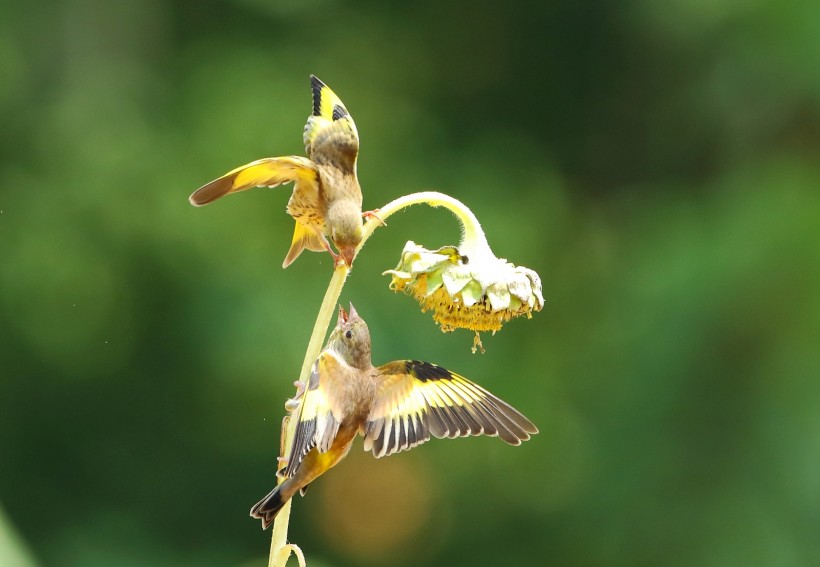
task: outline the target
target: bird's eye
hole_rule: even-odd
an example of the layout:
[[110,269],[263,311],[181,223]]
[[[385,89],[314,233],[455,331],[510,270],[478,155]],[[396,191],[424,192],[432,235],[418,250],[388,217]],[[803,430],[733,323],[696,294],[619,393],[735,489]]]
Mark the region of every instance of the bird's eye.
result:
[[345,333],[345,337],[348,339],[351,339],[353,335],[353,334],[351,330],[347,330]]

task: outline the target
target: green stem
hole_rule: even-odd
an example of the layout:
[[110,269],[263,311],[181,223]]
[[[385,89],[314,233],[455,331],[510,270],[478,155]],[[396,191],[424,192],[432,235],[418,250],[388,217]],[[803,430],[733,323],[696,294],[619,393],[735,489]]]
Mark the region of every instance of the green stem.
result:
[[[318,358],[323,344],[324,338],[338,304],[342,289],[349,273],[349,269],[344,263],[336,265],[317,317],[305,356],[300,375],[300,382],[307,384],[311,367],[314,361]],[[290,554],[281,552],[287,544],[287,536],[291,506],[291,501],[288,501],[276,517],[274,521],[268,567],[284,567]],[[288,421],[285,442],[282,448],[282,456],[289,455],[295,433],[298,420],[294,418]]]
[[[402,209],[411,205],[425,203],[434,207],[442,206],[453,212],[462,225],[462,243],[459,250],[464,255],[491,252],[485,236],[475,215],[461,202],[445,194],[432,191],[426,191],[404,196],[390,202],[379,210],[378,217],[383,220]],[[340,296],[350,270],[344,263],[336,265],[317,317],[304,359],[300,375],[300,382],[307,384],[312,365],[319,355],[328,329],[339,302]],[[291,552],[286,551],[291,501],[288,501],[275,518],[273,528],[268,567],[284,567]],[[283,457],[289,455],[295,433],[298,420],[294,418],[288,421],[282,452]],[[378,226],[382,224],[378,219],[372,218],[364,224],[363,237],[357,248],[357,254]]]
[[[492,253],[484,233],[478,220],[469,208],[458,200],[440,192],[430,191],[423,191],[400,197],[379,209],[378,216],[383,220],[402,209],[415,204],[427,204],[433,207],[445,207],[455,215],[462,225],[462,240],[458,250],[464,255],[470,255],[483,256]],[[371,219],[365,224],[363,239],[359,246],[359,251],[380,222],[376,219]]]

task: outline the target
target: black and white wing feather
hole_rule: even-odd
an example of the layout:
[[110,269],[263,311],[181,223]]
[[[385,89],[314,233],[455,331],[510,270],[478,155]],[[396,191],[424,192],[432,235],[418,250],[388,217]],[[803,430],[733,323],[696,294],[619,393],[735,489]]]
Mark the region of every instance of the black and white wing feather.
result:
[[284,473],[286,477],[291,477],[306,455],[315,447],[322,454],[330,449],[337,434],[342,420],[342,411],[340,401],[335,393],[341,391],[337,383],[344,371],[340,372],[340,365],[344,364],[332,353],[325,351],[317,359],[312,368],[310,379],[306,386],[302,401],[297,411],[298,421],[295,435]]
[[417,361],[396,361],[376,368],[377,394],[364,428],[364,449],[372,452],[376,458],[412,448],[428,440],[431,435],[438,438],[452,438],[471,435],[497,436],[509,444],[518,445],[539,431],[531,421],[514,408],[478,385],[463,377],[434,364]]

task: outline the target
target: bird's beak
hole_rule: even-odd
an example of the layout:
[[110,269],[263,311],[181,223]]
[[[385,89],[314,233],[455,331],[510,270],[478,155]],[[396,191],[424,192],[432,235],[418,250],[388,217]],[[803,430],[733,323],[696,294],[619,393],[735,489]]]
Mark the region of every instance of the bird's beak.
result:
[[349,308],[348,321],[357,319],[361,319],[354,307],[352,303],[349,303]]
[[337,327],[341,326],[346,323],[349,319],[349,315],[348,314],[340,304],[339,309],[337,323]]
[[353,260],[355,256],[356,252],[356,248],[353,246],[349,247],[341,247],[340,252],[341,255],[348,267],[352,267]]

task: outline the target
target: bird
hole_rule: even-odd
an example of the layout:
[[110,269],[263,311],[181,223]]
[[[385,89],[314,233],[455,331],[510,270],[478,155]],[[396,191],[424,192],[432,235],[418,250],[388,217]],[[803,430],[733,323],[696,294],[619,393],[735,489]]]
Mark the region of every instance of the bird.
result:
[[374,367],[371,360],[371,339],[368,327],[351,303],[348,313],[340,305],[337,323],[323,349],[313,364],[306,384],[301,384],[296,397],[299,401],[292,416],[298,420],[291,449],[282,462],[284,480],[249,510],[251,517],[261,520],[263,530],[269,526],[283,506],[298,492],[303,494],[311,482],[337,464],[347,455],[357,435],[364,436],[364,449],[378,458],[411,449],[432,438],[452,438],[471,435],[497,436],[510,445],[518,445],[538,432],[536,426],[516,409],[475,383],[438,365],[417,360],[400,360]]
[[[273,187],[293,183],[293,191],[286,210],[296,221],[291,246],[283,262],[283,268],[287,268],[305,249],[313,251],[328,251],[334,259],[334,265],[343,262],[351,266],[363,234],[363,218],[378,217],[377,211],[362,212],[362,194],[357,175],[357,160],[359,149],[359,135],[353,119],[344,104],[332,90],[316,76],[310,75],[313,100],[312,114],[308,117],[303,136],[307,157],[293,156],[263,158],[241,166],[202,186],[189,196],[189,202],[195,206],[203,206],[229,194],[256,187]],[[328,240],[332,241],[339,253],[334,252]]]

